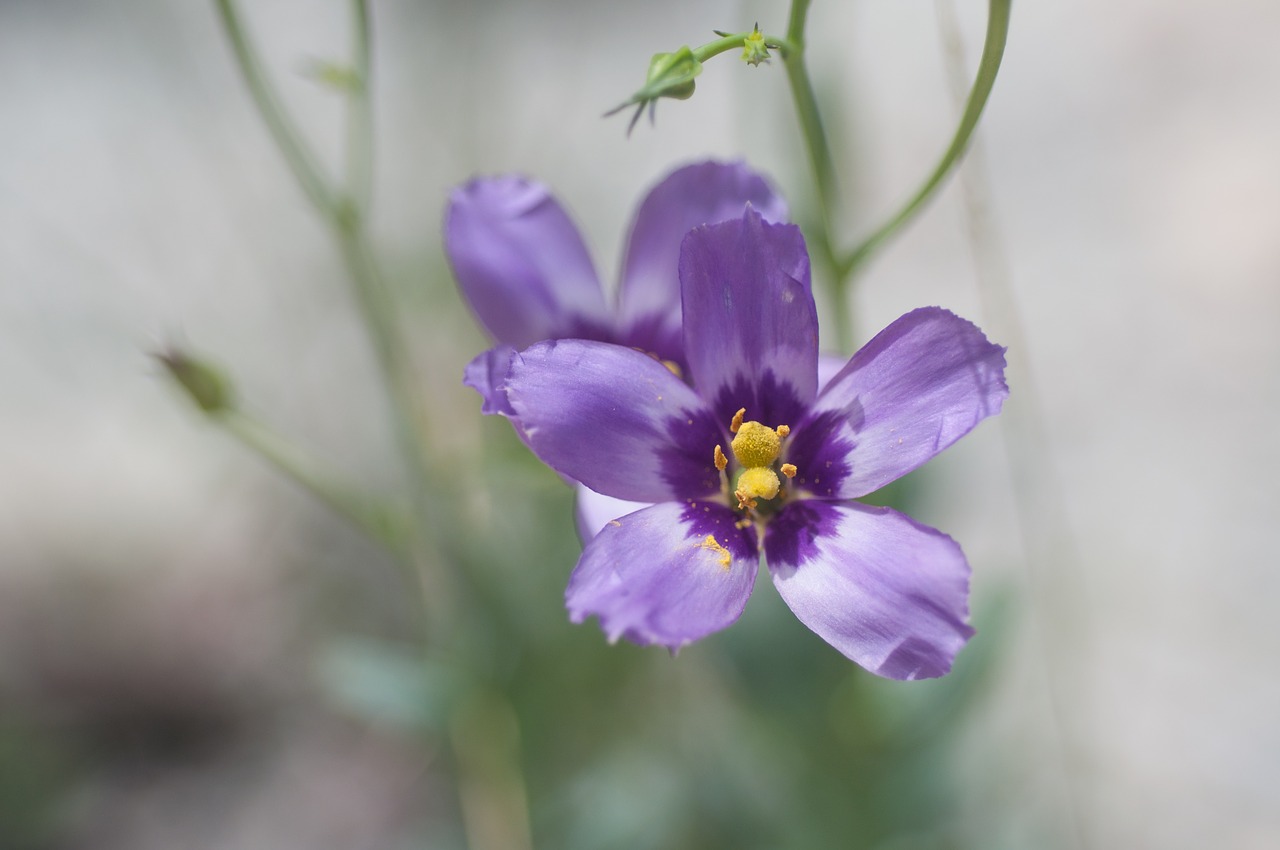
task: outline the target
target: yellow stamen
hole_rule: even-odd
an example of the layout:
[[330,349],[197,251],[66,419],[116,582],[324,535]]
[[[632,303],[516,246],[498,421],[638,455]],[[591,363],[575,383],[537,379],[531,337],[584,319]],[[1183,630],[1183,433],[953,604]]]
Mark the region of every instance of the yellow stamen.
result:
[[731,554],[726,548],[719,544],[714,535],[707,535],[697,547],[712,551],[718,554],[718,560],[721,567],[726,570],[729,569],[731,562]]
[[780,438],[784,438],[788,436],[791,430],[789,426],[784,424],[785,425],[779,425],[776,430]]
[[729,427],[730,432],[736,434],[743,423],[744,416],[746,411],[745,408],[740,408],[734,415]]
[[731,448],[738,462],[745,467],[767,467],[777,460],[781,446],[781,438],[775,430],[755,421],[749,421],[741,424],[731,444]]
[[739,501],[739,507],[743,509],[756,507],[756,500],[761,498],[768,500],[776,497],[780,487],[780,482],[777,475],[771,468],[763,466],[754,466],[743,471],[739,478],[735,495]]
[[780,468],[781,473],[789,479],[791,479],[795,477],[798,471],[795,465],[787,463],[782,465]]
[[714,463],[717,470],[721,472],[724,472],[727,466],[727,458],[723,452],[721,446],[717,445],[714,451]]

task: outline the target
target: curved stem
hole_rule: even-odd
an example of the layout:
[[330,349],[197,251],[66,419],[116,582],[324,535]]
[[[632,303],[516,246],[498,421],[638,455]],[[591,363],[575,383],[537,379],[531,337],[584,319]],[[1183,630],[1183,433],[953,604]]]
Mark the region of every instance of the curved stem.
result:
[[431,464],[421,432],[424,407],[394,306],[368,242],[363,209],[372,162],[371,128],[368,89],[371,31],[366,0],[354,0],[357,85],[353,91],[349,119],[349,196],[339,197],[327,184],[269,81],[240,22],[233,0],[215,0],[240,68],[268,128],[310,200],[334,232],[386,385],[400,448],[407,465],[414,513],[402,550],[393,550],[417,575],[433,641],[444,641],[451,631],[453,606],[437,532],[443,525],[430,498]]
[[337,210],[338,204],[328,182],[323,176],[315,156],[307,146],[262,68],[255,51],[242,25],[233,0],[215,0],[215,4],[243,75],[256,105],[274,140],[304,191],[313,204],[327,214],[332,214]]
[[1010,18],[1011,0],[989,0],[988,23],[983,51],[978,70],[959,124],[951,143],[934,169],[923,184],[901,209],[870,235],[838,264],[839,277],[844,280],[854,273],[871,254],[913,217],[934,194],[965,152],[995,83],[1006,45]]

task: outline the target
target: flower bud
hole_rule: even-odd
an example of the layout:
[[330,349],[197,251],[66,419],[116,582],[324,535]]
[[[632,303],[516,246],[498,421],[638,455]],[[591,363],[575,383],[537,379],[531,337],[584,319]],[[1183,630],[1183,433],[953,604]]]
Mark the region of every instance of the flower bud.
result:
[[763,63],[767,63],[770,58],[769,47],[757,24],[751,33],[744,38],[744,48],[742,56],[743,61],[755,67]]
[[154,354],[156,358],[204,413],[216,414],[234,407],[234,393],[230,383],[216,367],[175,348]]

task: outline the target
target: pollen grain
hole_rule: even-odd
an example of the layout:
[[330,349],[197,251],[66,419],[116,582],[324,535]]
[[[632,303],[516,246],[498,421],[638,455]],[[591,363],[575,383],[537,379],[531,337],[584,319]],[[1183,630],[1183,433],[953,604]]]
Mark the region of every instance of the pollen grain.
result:
[[719,544],[714,535],[708,534],[700,544],[698,544],[698,548],[705,549],[713,552],[718,555],[718,561],[723,570],[728,570],[732,561],[730,550]]

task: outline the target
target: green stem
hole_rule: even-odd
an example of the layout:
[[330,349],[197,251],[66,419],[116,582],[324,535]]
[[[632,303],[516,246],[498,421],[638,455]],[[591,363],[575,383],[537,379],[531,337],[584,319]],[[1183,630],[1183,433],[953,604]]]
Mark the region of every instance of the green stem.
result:
[[838,272],[841,279],[847,279],[868,259],[870,255],[909,221],[936,192],[944,180],[957,164],[967,148],[994,85],[1005,50],[1010,20],[1011,0],[989,0],[988,22],[984,46],[979,68],[958,127],[950,145],[935,168],[922,185],[903,207],[869,236],[838,264]]
[[[754,33],[735,33],[723,35],[720,39],[692,49],[691,53],[697,61],[702,62],[728,51],[744,47],[746,38]],[[784,58],[797,49],[789,38],[781,38],[765,34],[763,39],[770,47],[777,47]]]
[[347,191],[351,204],[358,210],[364,213],[370,206],[372,190],[372,127],[371,86],[370,20],[367,0],[353,0],[353,57],[352,64],[356,86],[351,90],[348,101],[347,134]]
[[788,46],[783,53],[789,85],[796,108],[819,202],[817,243],[812,246],[832,284],[832,292],[835,303],[836,342],[841,351],[849,351],[851,344],[851,329],[845,305],[843,279],[834,252],[833,223],[835,212],[837,185],[833,160],[821,118],[816,96],[805,63],[805,37],[809,0],[794,0],[791,7],[786,39]]
[[385,380],[395,420],[398,441],[408,469],[414,515],[404,547],[396,553],[417,573],[433,642],[444,640],[451,630],[450,590],[437,543],[436,529],[445,527],[430,497],[431,465],[421,433],[423,404],[394,306],[368,243],[360,197],[367,189],[372,154],[368,83],[370,48],[370,30],[367,4],[361,0],[354,0],[357,86],[353,93],[349,120],[351,197],[338,199],[327,184],[269,82],[242,27],[233,0],[215,0],[228,35],[234,47],[236,59],[260,113],[308,197],[333,230],[353,286],[353,290]]
[[322,471],[314,459],[262,423],[237,410],[231,409],[213,414],[209,417],[242,443],[253,450],[287,476],[302,486],[376,542],[393,552],[403,552],[405,531],[404,522],[405,518],[383,507],[372,507],[365,498],[351,493],[329,471]]
[[339,206],[327,180],[323,177],[316,158],[304,141],[262,68],[232,0],[215,0],[215,4],[243,75],[261,115],[278,147],[305,193],[315,206],[328,214],[332,214]]

